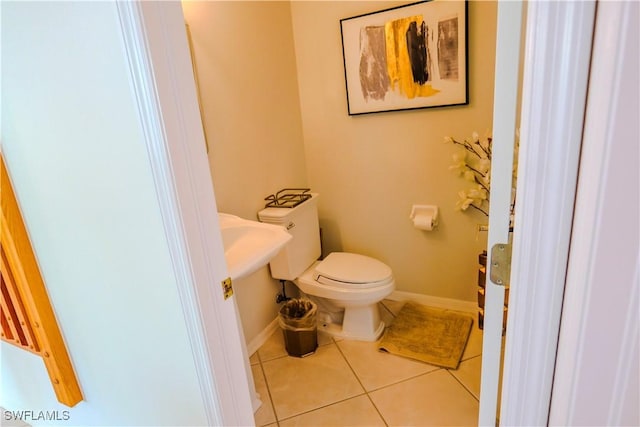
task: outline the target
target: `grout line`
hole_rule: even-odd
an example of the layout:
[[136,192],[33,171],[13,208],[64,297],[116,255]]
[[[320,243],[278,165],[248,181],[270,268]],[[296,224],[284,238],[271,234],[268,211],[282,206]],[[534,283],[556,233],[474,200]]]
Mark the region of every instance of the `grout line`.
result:
[[472,396],[475,400],[479,402],[479,399],[461,380],[448,369],[446,369],[447,372]]
[[[360,382],[357,376],[349,364],[339,347],[334,337],[331,337],[331,342],[323,346],[335,345],[339,352],[342,356],[360,384],[362,388],[362,392],[353,396],[324,405],[318,406],[306,411],[283,418],[279,417],[272,399],[269,384],[266,375],[262,366],[262,359],[258,353],[258,356],[269,395],[271,402],[273,411],[276,418],[276,422],[279,427],[280,422],[306,414],[321,409],[367,394],[365,389]],[[292,357],[287,354],[278,358]],[[278,359],[269,359],[267,362]]]
[[340,347],[336,341],[335,344],[340,354],[351,371],[360,385],[365,394],[367,391],[360,379],[345,355]]
[[397,316],[392,312],[392,310],[390,308],[385,305],[384,300],[382,301],[380,301],[380,303],[389,314],[394,318]]
[[374,402],[369,393],[352,366],[349,362],[348,359],[336,341],[336,346],[341,355],[349,367],[359,383],[364,391],[364,393],[367,397],[382,420],[386,427],[390,426],[387,421],[382,414],[377,406]]
[[285,355],[275,356],[277,357],[272,357],[263,361],[262,363],[268,363],[272,361],[273,361],[287,357],[291,357],[287,354],[283,354]]
[[322,409],[353,399],[367,394],[364,392],[360,394],[359,394],[331,403],[319,406],[309,410],[289,416],[278,421],[284,421],[304,415]]
[[[275,406],[270,389],[269,382],[268,382],[264,368],[262,359],[258,350],[256,352],[258,359],[261,372],[262,373],[266,388],[267,388],[267,392],[272,411],[276,420],[276,425],[279,427],[279,421]],[[253,417],[255,418],[255,412]]]
[[[400,384],[414,379],[434,373],[444,369],[446,368],[436,367],[436,369],[409,377],[380,387],[368,391],[368,393],[374,392]],[[433,365],[428,365],[431,366],[435,366]]]
[[385,425],[387,427],[389,427],[389,424],[373,400],[370,394],[367,391],[366,395],[369,400]]

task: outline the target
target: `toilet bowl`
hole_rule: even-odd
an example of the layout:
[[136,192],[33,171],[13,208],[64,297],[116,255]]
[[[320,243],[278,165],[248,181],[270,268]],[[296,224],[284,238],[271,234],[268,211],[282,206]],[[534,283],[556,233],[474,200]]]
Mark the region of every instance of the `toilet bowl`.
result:
[[316,262],[299,277],[293,281],[300,290],[318,304],[318,327],[332,335],[350,339],[366,341],[376,341],[384,330],[385,325],[380,317],[378,303],[395,290],[395,282],[390,268],[378,260],[363,255],[341,252],[330,253],[323,261]]
[[384,330],[385,325],[380,316],[378,303],[396,289],[391,269],[379,260],[363,255],[345,252],[331,252],[323,261],[318,261],[320,254],[320,238],[317,208],[318,194],[308,192],[308,197],[299,198],[305,200],[290,207],[267,207],[257,213],[260,221],[284,226],[293,237],[280,253],[270,261],[271,276],[276,279],[293,281],[302,293],[318,304],[318,327],[332,335],[355,340],[376,341]]

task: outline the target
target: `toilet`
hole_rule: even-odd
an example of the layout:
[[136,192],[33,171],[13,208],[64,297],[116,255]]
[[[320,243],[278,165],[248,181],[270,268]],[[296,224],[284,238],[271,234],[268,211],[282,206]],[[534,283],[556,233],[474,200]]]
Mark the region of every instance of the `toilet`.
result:
[[380,316],[378,303],[395,290],[395,282],[390,267],[378,260],[364,255],[342,252],[332,252],[323,260],[318,260],[321,254],[319,226],[317,207],[319,194],[309,193],[302,202],[291,207],[267,207],[258,213],[258,218],[262,222],[284,226],[293,237],[280,253],[270,261],[271,276],[276,279],[293,281],[302,293],[318,305],[318,328],[334,336],[363,341],[376,341],[384,331],[385,325]]

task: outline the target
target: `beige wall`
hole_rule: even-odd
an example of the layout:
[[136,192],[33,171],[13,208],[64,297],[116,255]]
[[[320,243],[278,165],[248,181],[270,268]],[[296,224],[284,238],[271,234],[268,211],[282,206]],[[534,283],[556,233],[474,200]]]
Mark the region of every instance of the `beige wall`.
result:
[[[191,33],[202,101],[203,116],[209,147],[209,160],[219,211],[233,214],[250,219],[257,219],[256,213],[264,207],[264,197],[286,187],[305,187],[307,181],[290,8],[290,2],[207,1],[203,2],[184,1],[183,11]],[[252,275],[234,282],[234,287],[245,337],[249,344],[276,318],[279,307],[275,302],[276,294],[282,287],[271,277],[267,266]],[[293,294],[296,290],[290,286],[287,294]]]
[[256,214],[264,205],[264,197],[284,187],[307,185],[307,177],[304,159],[298,88],[289,2],[258,2],[236,1],[194,2],[183,2],[183,11],[191,32],[199,78],[204,120],[209,147],[209,157],[219,210],[256,220]]
[[[476,297],[477,255],[486,245],[486,235],[476,233],[478,224],[487,222],[481,214],[454,212],[457,193],[467,185],[448,170],[454,148],[441,142],[446,135],[465,137],[476,131],[482,133],[491,128],[496,10],[495,2],[470,2],[469,7],[469,48],[470,104],[466,106],[395,112],[349,117],[347,113],[339,19],[403,4],[396,2],[361,1],[227,2],[183,2],[184,15],[191,29],[201,89],[205,124],[210,146],[209,157],[219,210],[253,219],[265,196],[283,187],[308,185],[320,195],[320,216],[326,251],[345,250],[371,255],[391,265],[397,280],[398,290],[473,302]],[[265,270],[237,284],[238,300],[248,342],[276,316],[277,306],[272,302],[278,287]],[[439,230],[427,233],[413,228],[408,217],[413,204],[436,204],[442,210]]]
[[[398,290],[462,300],[474,300],[476,296],[477,254],[485,244],[486,235],[477,240],[476,225],[487,221],[482,215],[454,212],[458,191],[467,185],[448,170],[454,148],[441,142],[446,134],[464,138],[475,130],[482,133],[491,128],[495,39],[496,4],[492,2],[470,2],[469,7],[469,48],[470,104],[466,106],[385,113],[350,117],[347,112],[339,20],[401,4],[397,2],[359,2],[292,2],[292,11],[309,185],[320,194],[320,215],[324,233],[325,251],[346,250],[373,256],[390,265],[396,277]],[[441,208],[440,228],[430,233],[414,229],[408,218],[412,204],[435,204]]]

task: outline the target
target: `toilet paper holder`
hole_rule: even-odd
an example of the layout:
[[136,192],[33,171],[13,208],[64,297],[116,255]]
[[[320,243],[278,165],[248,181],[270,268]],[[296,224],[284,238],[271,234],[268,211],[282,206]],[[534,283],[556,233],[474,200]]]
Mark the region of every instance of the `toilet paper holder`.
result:
[[427,230],[431,230],[437,226],[438,222],[438,207],[434,205],[413,205],[410,215],[410,218],[413,222],[415,227],[420,229]]

